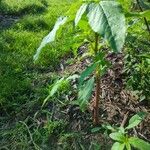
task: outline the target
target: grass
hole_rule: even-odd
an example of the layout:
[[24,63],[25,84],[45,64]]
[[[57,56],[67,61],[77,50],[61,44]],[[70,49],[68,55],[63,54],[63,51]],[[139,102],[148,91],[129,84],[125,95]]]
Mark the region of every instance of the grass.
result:
[[[53,121],[49,123],[43,128],[42,126],[38,127],[37,121],[28,116],[34,116],[35,112],[39,110],[44,98],[47,96],[47,90],[46,88],[48,84],[53,82],[53,75],[45,77],[45,70],[52,72],[57,65],[58,68],[58,63],[60,62],[60,58],[71,52],[71,46],[74,42],[72,38],[72,34],[68,33],[71,29],[71,25],[69,23],[63,34],[51,45],[45,47],[40,57],[39,61],[35,65],[33,62],[33,57],[43,37],[52,29],[55,22],[58,16],[59,16],[68,9],[73,1],[69,1],[65,0],[63,2],[58,0],[16,0],[0,0],[0,13],[6,18],[4,18],[9,25],[9,19],[17,17],[8,27],[0,27],[0,84],[0,111],[1,116],[0,119],[0,149],[8,149],[12,150],[19,149],[39,149],[35,142],[39,145],[45,149],[48,145],[47,141],[49,137],[49,132],[52,132],[56,127],[63,131],[63,124],[61,124],[61,121]],[[48,115],[47,111],[43,116]],[[33,125],[30,124],[32,121]]]
[[[66,12],[70,7],[70,6],[75,0],[16,0],[0,0],[0,15],[2,14],[5,18],[0,22],[0,26],[4,19],[10,25],[0,27],[0,95],[0,149],[19,150],[41,149],[45,150],[50,148],[53,149],[66,149],[70,148],[86,149],[90,146],[94,149],[99,146],[96,140],[87,142],[79,132],[69,130],[70,126],[66,123],[67,121],[66,116],[60,111],[64,106],[57,102],[57,96],[51,99],[47,106],[42,109],[41,108],[43,101],[48,94],[50,86],[55,80],[59,78],[57,72],[55,74],[54,70],[59,68],[59,64],[62,58],[65,58],[68,54],[73,53],[74,47],[76,47],[76,39],[73,38],[72,24],[67,24],[67,28],[63,28],[63,33],[57,37],[57,40],[50,45],[47,45],[43,50],[38,61],[34,65],[33,61],[33,57],[43,37],[48,34],[51,29],[52,29],[57,17]],[[129,77],[133,74],[132,69],[135,66],[131,63],[129,64],[125,64],[128,69],[130,64],[132,67],[129,71]],[[129,52],[136,58],[134,55],[134,48],[131,47],[126,50],[127,54]],[[67,94],[69,93],[70,87],[64,85]],[[137,27],[137,34],[141,33],[141,27]],[[61,100],[66,102],[65,95],[61,96]],[[54,118],[53,114],[57,114],[58,118]],[[74,63],[73,60],[69,60],[68,63]],[[145,70],[145,78],[147,78],[147,72]],[[9,22],[11,18],[13,18],[11,23]],[[143,83],[145,87],[148,84]],[[134,72],[138,74],[138,71]],[[58,117],[61,115],[62,118]]]

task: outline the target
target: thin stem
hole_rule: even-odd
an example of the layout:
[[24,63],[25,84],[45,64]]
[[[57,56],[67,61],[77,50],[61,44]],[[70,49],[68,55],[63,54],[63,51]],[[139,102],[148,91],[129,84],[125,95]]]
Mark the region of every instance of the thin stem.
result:
[[[145,24],[147,27],[147,29],[150,35],[150,28],[147,20],[145,16],[144,18]],[[136,0],[138,5],[141,12],[143,12],[143,10],[140,4],[139,0]]]
[[[99,108],[100,94],[100,73],[99,66],[98,66],[95,73],[96,83],[95,96],[94,107],[93,118],[93,122],[96,126],[99,122],[99,116],[98,118],[99,114]],[[99,36],[96,32],[95,37],[95,57],[97,55],[98,51],[98,44],[99,40]]]

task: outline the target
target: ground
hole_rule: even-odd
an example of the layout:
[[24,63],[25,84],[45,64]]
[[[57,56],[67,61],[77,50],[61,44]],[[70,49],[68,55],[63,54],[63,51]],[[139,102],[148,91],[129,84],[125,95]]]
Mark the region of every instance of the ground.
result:
[[[139,31],[139,25],[136,26],[136,32],[144,35],[135,40],[134,37],[129,35],[133,42],[127,42],[129,48],[125,47],[123,53],[116,54],[112,53],[108,53],[106,59],[111,61],[112,65],[106,74],[102,76],[101,85],[100,120],[99,130],[92,133],[94,127],[92,121],[92,100],[86,112],[82,112],[77,105],[70,103],[75,100],[77,96],[77,82],[75,79],[71,84],[65,83],[60,91],[56,93],[55,97],[49,98],[47,103],[42,107],[43,101],[48,95],[52,84],[63,76],[67,76],[75,74],[79,74],[91,63],[91,59],[82,54],[87,52],[88,48],[88,44],[86,43],[79,46],[75,44],[75,39],[71,36],[75,33],[71,30],[72,24],[68,24],[64,31],[51,46],[49,45],[44,48],[38,62],[34,63],[33,57],[42,39],[52,28],[58,16],[66,12],[74,1],[69,2],[66,0],[62,1],[56,0],[37,0],[29,1],[19,0],[16,4],[16,0],[1,0],[0,3],[0,84],[0,144],[0,149],[8,149],[12,150],[23,149],[40,149],[44,150],[49,149],[89,149],[93,150],[102,149],[106,150],[111,148],[112,142],[109,137],[109,131],[102,126],[104,124],[110,124],[115,126],[126,125],[130,117],[140,111],[144,112],[148,114],[143,123],[132,131],[130,135],[135,134],[146,141],[150,142],[150,118],[149,114],[150,110],[147,102],[139,102],[139,97],[133,92],[136,88],[131,90],[127,88],[126,84],[127,80],[127,76],[138,80],[144,87],[138,87],[138,90],[145,89],[143,92],[147,97],[149,90],[144,81],[149,77],[147,67],[143,67],[145,71],[141,71],[143,80],[139,80],[136,75],[135,62],[125,61],[131,57],[135,60],[138,56],[130,49],[147,52],[150,44],[147,40],[148,35],[143,31]],[[139,61],[136,64],[140,65],[144,63]],[[130,56],[125,55],[130,51]],[[79,39],[76,43],[80,43]],[[133,87],[137,87],[136,83]]]

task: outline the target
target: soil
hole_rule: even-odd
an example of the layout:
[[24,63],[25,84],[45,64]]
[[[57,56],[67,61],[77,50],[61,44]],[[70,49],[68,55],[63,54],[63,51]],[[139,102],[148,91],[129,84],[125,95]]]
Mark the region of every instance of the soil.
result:
[[4,29],[8,28],[14,24],[14,23],[18,21],[19,17],[15,16],[9,15],[0,14],[0,29]]
[[[130,118],[134,115],[139,112],[144,112],[148,115],[146,117],[140,125],[133,129],[133,131],[131,130],[129,134],[131,135],[135,135],[144,140],[150,142],[150,110],[146,103],[141,102],[140,103],[138,98],[133,92],[126,89],[125,85],[126,79],[125,81],[124,66],[124,57],[123,53],[119,53],[117,54],[113,53],[109,53],[106,57],[107,60],[111,62],[111,66],[108,70],[106,74],[102,76],[101,81],[101,99],[99,105],[99,109],[100,107],[99,113],[100,125],[105,124],[109,124],[114,125],[119,127],[120,126],[126,127]],[[70,124],[70,128],[75,131],[81,131],[86,129],[90,126],[92,121],[91,119],[93,108],[93,100],[92,100],[86,113],[81,113],[78,106],[73,106],[66,109],[66,113],[67,111],[70,119],[71,117]],[[67,72],[70,74],[78,74],[84,70],[91,62],[91,60],[88,56],[80,61],[77,60],[76,62],[70,65],[65,64],[66,60],[65,62],[63,58],[63,69],[58,73],[61,75],[65,74]],[[95,136],[99,136],[98,140],[99,139],[100,139],[104,142],[105,138],[104,135],[99,134],[94,136],[88,134],[84,137],[88,139],[93,138],[98,138]],[[83,54],[83,53],[87,51],[86,45],[84,45],[79,48],[79,52],[80,58]],[[111,143],[111,141],[106,141],[106,143],[109,142]],[[77,84],[76,82],[73,84]]]

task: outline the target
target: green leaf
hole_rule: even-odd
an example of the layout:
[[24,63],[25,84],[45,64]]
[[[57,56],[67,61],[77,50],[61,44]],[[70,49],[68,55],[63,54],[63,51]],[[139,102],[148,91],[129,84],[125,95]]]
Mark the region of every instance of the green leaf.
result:
[[126,129],[130,129],[135,127],[136,126],[140,123],[141,123],[141,122],[144,118],[146,114],[142,112],[141,112],[137,114],[130,118],[132,119],[129,120],[129,124],[126,128]]
[[49,99],[51,97],[56,93],[58,89],[64,81],[66,79],[62,78],[55,83],[54,84],[49,94],[44,100],[42,106],[43,107]]
[[129,142],[126,142],[125,145],[127,150],[131,150],[131,146]]
[[62,25],[67,21],[67,17],[59,17],[57,20],[53,29],[46,37],[44,37],[38,49],[37,50],[36,54],[34,56],[34,61],[36,61],[39,57],[40,54],[43,47],[45,47],[45,45],[49,43],[54,41],[56,36],[56,34],[61,25]]
[[102,127],[96,127],[92,129],[91,132],[94,133],[99,132],[101,128]]
[[112,133],[109,135],[113,140],[123,142],[125,141],[125,137],[124,134],[117,132],[113,133]]
[[85,69],[80,76],[79,83],[79,87],[82,86],[83,83],[85,78],[89,76],[91,73],[92,75],[92,72],[96,69],[97,65],[97,63],[93,63],[93,64]]
[[134,147],[141,150],[150,150],[150,144],[149,143],[144,141],[144,140],[134,137],[130,137],[132,138],[129,138],[129,143]]
[[79,90],[78,100],[76,102],[76,104],[78,104],[83,112],[85,110],[89,100],[91,98],[92,94],[92,90],[94,86],[94,77],[93,77],[87,81],[85,85],[82,86]]
[[56,82],[52,88],[50,92],[50,96],[52,97],[57,91],[58,89],[64,81],[64,78],[62,78]]
[[75,20],[75,26],[77,26],[77,25],[82,17],[82,16],[85,12],[87,8],[88,4],[85,3],[83,4],[82,5],[77,12]]
[[111,150],[124,150],[125,144],[123,143],[115,142],[112,147]]
[[104,38],[108,41],[112,49],[117,52],[120,51],[123,47],[125,40],[126,32],[126,28],[125,17],[123,13],[123,11],[119,4],[120,3],[118,3],[114,1],[102,1],[99,3],[93,3],[89,4],[88,11],[88,17],[89,23],[91,27],[94,31],[98,33]]
[[140,13],[140,15],[143,17],[147,17],[145,18],[150,19],[150,10],[146,10],[146,11]]
[[150,10],[145,10],[147,11],[139,12],[128,12],[124,15],[127,17],[139,17],[137,18],[143,17],[147,17],[145,18],[150,19]]

